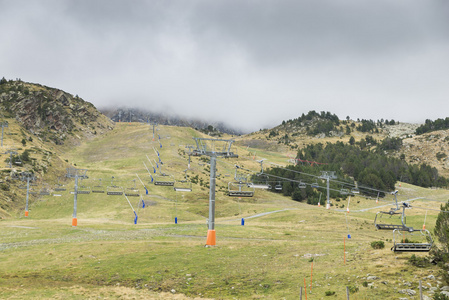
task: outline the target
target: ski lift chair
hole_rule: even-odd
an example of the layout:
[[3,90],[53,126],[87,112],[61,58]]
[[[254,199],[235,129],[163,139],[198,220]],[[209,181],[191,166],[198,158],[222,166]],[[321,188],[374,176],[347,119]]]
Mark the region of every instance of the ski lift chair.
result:
[[298,185],[298,188],[302,189],[306,188],[306,183],[305,183],[301,181],[300,181]]
[[90,194],[91,192],[91,191],[90,187],[83,185],[79,185],[81,186],[78,186],[77,194]]
[[99,182],[100,183],[92,188],[92,193],[104,193],[105,191],[103,186],[102,185],[102,180],[100,177]]
[[354,194],[360,194],[360,192],[358,188],[353,188],[352,190],[351,188],[351,193]]
[[346,188],[342,188],[341,190],[340,188],[340,194],[342,195],[346,195],[350,194],[350,190]]
[[[229,182],[228,185],[228,195],[232,197],[253,197],[254,195],[254,188],[248,187],[246,184],[238,182],[239,183],[233,182]],[[246,187],[250,189],[243,190],[242,187]]]
[[123,189],[121,187],[114,185],[112,186],[107,186],[107,195],[123,195]]
[[138,197],[140,196],[139,190],[136,187],[136,181],[137,180],[133,179],[134,186],[126,189],[125,192],[125,196]]
[[65,189],[64,186],[60,184],[57,184],[55,188],[54,187],[54,191],[66,191],[66,187]]
[[419,232],[421,236],[421,239],[425,238],[425,242],[420,242],[410,241],[406,238],[396,238],[405,235],[402,231],[398,229],[393,229],[393,240],[394,244],[391,250],[395,252],[429,252],[433,244],[433,241],[430,233],[427,229],[410,231],[406,234],[412,235],[416,232]]
[[182,181],[177,181],[174,186],[174,190],[176,191],[185,192],[191,192],[192,190],[192,185],[190,180],[180,180]]
[[175,176],[163,173],[160,175],[155,175],[154,181],[154,185],[163,186],[174,186],[175,182],[174,177]]
[[[376,229],[381,230],[392,230],[409,231],[411,232],[415,230],[411,227],[406,226],[406,222],[405,209],[411,207],[409,204],[404,202],[402,208],[402,213],[398,211],[399,207],[395,208],[391,208],[388,212],[381,211],[377,213],[374,222]],[[380,223],[381,220],[383,215],[388,215],[391,217],[395,215],[401,215],[401,224],[384,223]],[[379,216],[379,220],[378,222],[378,218]]]
[[247,184],[247,187],[255,189],[267,189],[271,188],[271,186],[267,184],[256,184],[251,182]]
[[39,195],[50,195],[50,191],[46,188],[44,187],[39,191]]
[[280,182],[277,182],[279,183],[275,185],[275,190],[278,191],[282,191],[282,186]]

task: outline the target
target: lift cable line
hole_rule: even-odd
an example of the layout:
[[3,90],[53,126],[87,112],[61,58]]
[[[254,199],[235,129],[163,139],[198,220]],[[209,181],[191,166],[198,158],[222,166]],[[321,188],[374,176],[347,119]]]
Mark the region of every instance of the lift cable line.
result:
[[86,174],[87,173],[87,169],[78,169],[71,167],[72,168],[67,168],[67,172],[66,177],[71,178],[75,178],[74,197],[74,208],[72,218],[72,226],[76,227],[77,225],[77,206],[78,186],[78,179],[81,178],[88,178]]
[[[231,147],[234,140],[217,139],[199,138],[192,138],[195,140],[197,148],[194,151],[200,155],[210,156],[210,181],[209,204],[209,209],[208,228],[206,246],[213,246],[216,244],[215,221],[215,199],[216,177],[216,165],[217,157],[235,158],[239,156],[231,151]],[[216,143],[222,143],[224,147],[217,147]]]
[[[393,194],[394,196],[394,192],[385,191],[369,187],[365,185],[361,185],[357,184],[357,186],[348,182],[336,180],[334,179],[330,179],[330,182],[341,184],[346,185],[344,186],[352,187],[350,191],[348,188],[349,194],[356,188],[360,190],[369,190],[375,192],[377,197],[378,193]],[[303,182],[302,180],[298,180],[274,175],[267,173],[263,174],[283,181],[286,181],[299,183],[298,186],[300,188],[304,188],[308,185],[317,188],[325,188],[318,185],[317,182],[311,184]],[[282,169],[303,175],[309,176],[315,178],[320,178],[320,176],[315,175],[295,170],[289,169],[274,163],[267,162],[268,164],[276,166],[278,168]],[[421,209],[431,210],[449,213],[449,211],[445,211],[423,207],[419,207],[413,206],[413,207]],[[248,171],[258,175],[254,170],[251,170],[240,167],[240,169]],[[342,195],[342,189],[338,190],[337,189],[329,188],[330,191],[340,192]],[[396,198],[393,203],[398,209],[398,203]],[[434,201],[438,201],[433,199],[424,199],[422,200]],[[221,160],[220,161],[226,164],[230,164],[228,162]],[[444,200],[439,202],[445,202]]]
[[[350,193],[355,194],[359,194],[361,189],[365,190],[369,190],[377,193],[380,192],[385,194],[389,194],[390,192],[389,191],[385,191],[373,188],[363,185],[355,184],[343,181],[339,181],[334,179],[330,179],[330,182],[344,185],[350,187],[351,187]],[[274,165],[278,168],[295,173],[312,177],[316,178],[320,178],[320,176],[315,175],[295,170],[289,169],[280,165],[268,162],[272,165]]]

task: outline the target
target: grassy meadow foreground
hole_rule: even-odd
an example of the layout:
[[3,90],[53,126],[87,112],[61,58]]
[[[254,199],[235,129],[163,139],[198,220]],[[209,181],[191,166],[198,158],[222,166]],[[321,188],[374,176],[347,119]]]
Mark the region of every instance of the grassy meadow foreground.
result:
[[[257,189],[253,198],[233,198],[225,195],[229,181],[233,180],[236,163],[256,172],[260,172],[260,165],[251,156],[255,151],[240,141],[234,150],[240,155],[239,159],[218,159],[217,168],[216,219],[217,246],[205,247],[207,229],[209,172],[206,158],[192,157],[191,167],[187,172],[187,145],[194,144],[192,136],[201,137],[200,133],[188,128],[160,126],[161,145],[154,140],[149,126],[134,124],[118,124],[113,131],[62,153],[62,158],[79,168],[88,169],[84,185],[91,187],[101,181],[105,188],[115,180],[125,188],[137,185],[143,198],[129,197],[130,203],[137,212],[138,220],[134,225],[134,213],[124,196],[108,196],[94,193],[78,195],[78,227],[72,227],[73,197],[69,192],[74,186],[74,179],[63,182],[68,189],[59,196],[42,196],[31,201],[28,218],[20,211],[14,217],[0,220],[0,298],[85,299],[299,299],[300,287],[307,286],[308,299],[346,299],[346,286],[350,287],[351,299],[419,298],[401,292],[406,289],[417,291],[420,278],[425,286],[424,294],[430,296],[430,288],[438,285],[438,268],[431,265],[421,269],[408,263],[412,253],[393,253],[390,249],[393,244],[391,231],[377,231],[373,224],[376,212],[389,210],[393,200],[391,195],[378,202],[359,196],[352,197],[347,214],[347,203],[333,201],[331,210],[325,210],[323,199],[320,207],[294,201],[277,193]],[[449,200],[449,191],[426,189],[401,183],[398,201],[409,200],[414,208],[407,210],[407,225],[422,229],[423,222],[432,233],[440,204]],[[153,186],[143,162],[152,170],[147,158],[158,164],[158,151],[163,162],[162,169],[179,181],[186,175],[194,182],[192,192],[175,192],[172,187]],[[287,157],[281,153],[258,150],[257,159],[264,158],[268,162],[286,165]],[[385,249],[373,249],[370,243],[383,240]],[[138,179],[142,179],[148,190],[148,195]],[[423,258],[427,253],[416,253]],[[427,279],[433,274],[437,279]]]

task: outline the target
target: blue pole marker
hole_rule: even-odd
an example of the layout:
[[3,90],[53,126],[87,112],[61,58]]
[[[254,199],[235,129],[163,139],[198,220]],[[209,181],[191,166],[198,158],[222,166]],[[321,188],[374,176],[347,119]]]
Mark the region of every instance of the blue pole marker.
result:
[[[145,186],[146,194],[147,196],[148,194],[148,190]],[[143,200],[142,199],[142,201],[143,201]]]
[[241,225],[244,226],[245,220],[244,222],[244,218],[242,218],[241,221]]
[[134,212],[135,215],[134,224],[137,224],[137,221],[138,217],[135,211]]
[[350,233],[349,235],[348,233],[348,239],[352,238],[351,237]]
[[142,202],[142,208],[145,208],[145,203],[143,199]]
[[179,223],[178,222],[178,218],[176,216],[175,218],[175,224]]
[[153,182],[153,178],[150,173],[151,181],[152,184]]

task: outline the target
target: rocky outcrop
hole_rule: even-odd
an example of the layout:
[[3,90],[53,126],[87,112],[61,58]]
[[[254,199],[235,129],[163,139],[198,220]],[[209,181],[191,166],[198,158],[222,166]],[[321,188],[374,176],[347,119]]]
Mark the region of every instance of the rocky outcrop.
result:
[[33,134],[45,139],[50,140],[57,144],[63,144],[67,137],[75,131],[81,131],[93,134],[97,133],[96,128],[104,129],[113,127],[113,123],[100,113],[96,109],[91,103],[58,89],[50,88],[35,84],[27,83],[20,81],[9,81],[0,85],[0,107],[12,116],[29,131]]

